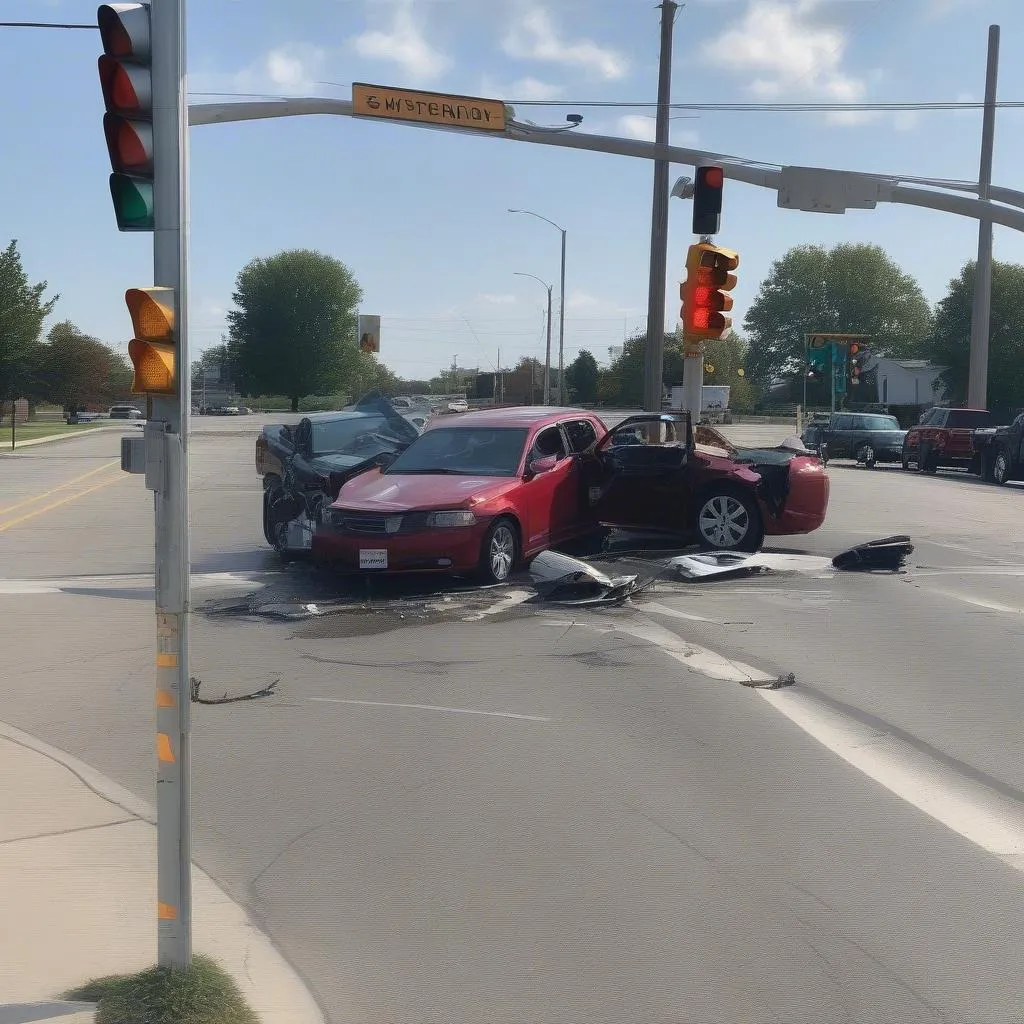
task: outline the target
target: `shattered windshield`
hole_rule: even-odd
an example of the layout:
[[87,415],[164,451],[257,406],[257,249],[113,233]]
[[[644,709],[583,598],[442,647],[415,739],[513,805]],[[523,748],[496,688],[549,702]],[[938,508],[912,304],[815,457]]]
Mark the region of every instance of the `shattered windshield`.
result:
[[454,473],[479,476],[514,476],[518,470],[527,436],[526,429],[468,427],[464,428],[441,428],[426,432],[406,450],[387,470],[387,474],[407,474]]
[[387,439],[403,443],[406,439],[399,435],[385,416],[357,416],[353,417],[312,423],[312,450],[314,455],[322,455],[346,452],[359,447],[372,439],[372,435],[379,435]]

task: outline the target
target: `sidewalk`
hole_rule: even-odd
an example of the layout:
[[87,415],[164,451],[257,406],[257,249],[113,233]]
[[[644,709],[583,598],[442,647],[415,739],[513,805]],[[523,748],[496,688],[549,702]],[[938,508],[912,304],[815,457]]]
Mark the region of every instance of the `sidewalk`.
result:
[[[52,1019],[63,1024],[85,1024],[93,1015],[80,1007],[40,1007],[34,1017],[28,1004],[59,1000],[61,993],[93,978],[144,969],[156,963],[156,835],[149,810],[133,796],[78,761],[0,723],[0,900],[0,1024]],[[322,1024],[322,1013],[297,975],[238,907],[198,867],[193,869],[194,951],[215,957],[233,977],[264,1024]]]

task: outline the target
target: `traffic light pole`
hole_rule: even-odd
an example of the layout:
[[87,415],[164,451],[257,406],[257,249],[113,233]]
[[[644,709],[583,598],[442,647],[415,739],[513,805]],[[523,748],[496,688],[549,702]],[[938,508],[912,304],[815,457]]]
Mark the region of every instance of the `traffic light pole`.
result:
[[[669,177],[669,160],[658,156],[654,165],[648,306],[644,369],[644,410],[660,412],[662,405],[664,349],[665,285],[667,266]],[[660,58],[655,143],[660,146],[668,146],[669,128],[673,31],[677,5],[673,0],[662,0]]]
[[153,398],[153,420],[146,425],[147,445],[153,453],[155,504],[155,578],[157,641],[156,667],[158,859],[158,965],[181,968],[191,964],[192,912],[190,834],[190,760],[189,583],[188,431],[191,381],[187,326],[188,131],[185,68],[185,0],[151,0],[151,27],[154,163],[154,285],[174,289],[177,346],[176,359],[177,396]]

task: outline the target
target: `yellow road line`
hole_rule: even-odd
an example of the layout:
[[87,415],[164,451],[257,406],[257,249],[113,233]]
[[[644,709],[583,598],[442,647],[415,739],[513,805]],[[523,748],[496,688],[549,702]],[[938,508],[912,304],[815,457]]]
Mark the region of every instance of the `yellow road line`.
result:
[[75,493],[43,507],[32,511],[0,525],[0,533],[14,526],[43,514],[51,510],[78,499],[126,478],[129,474],[120,474],[84,490]]
[[120,465],[120,460],[114,460],[79,476],[46,492],[33,496],[11,506],[0,509],[0,515],[6,514],[33,503],[44,499],[116,465]]

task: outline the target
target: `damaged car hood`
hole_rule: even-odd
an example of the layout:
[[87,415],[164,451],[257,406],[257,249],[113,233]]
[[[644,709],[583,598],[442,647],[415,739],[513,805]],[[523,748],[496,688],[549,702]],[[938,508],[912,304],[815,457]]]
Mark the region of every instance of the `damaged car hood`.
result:
[[339,452],[320,455],[313,458],[310,463],[311,468],[327,477],[333,474],[343,474],[373,462],[380,454],[398,454],[405,446],[397,442],[390,445],[382,443],[378,446],[361,446],[358,453]]
[[440,474],[387,474],[370,472],[351,480],[342,489],[333,507],[372,511],[391,512],[415,509],[464,508],[499,497],[519,485],[519,478],[467,476]]

